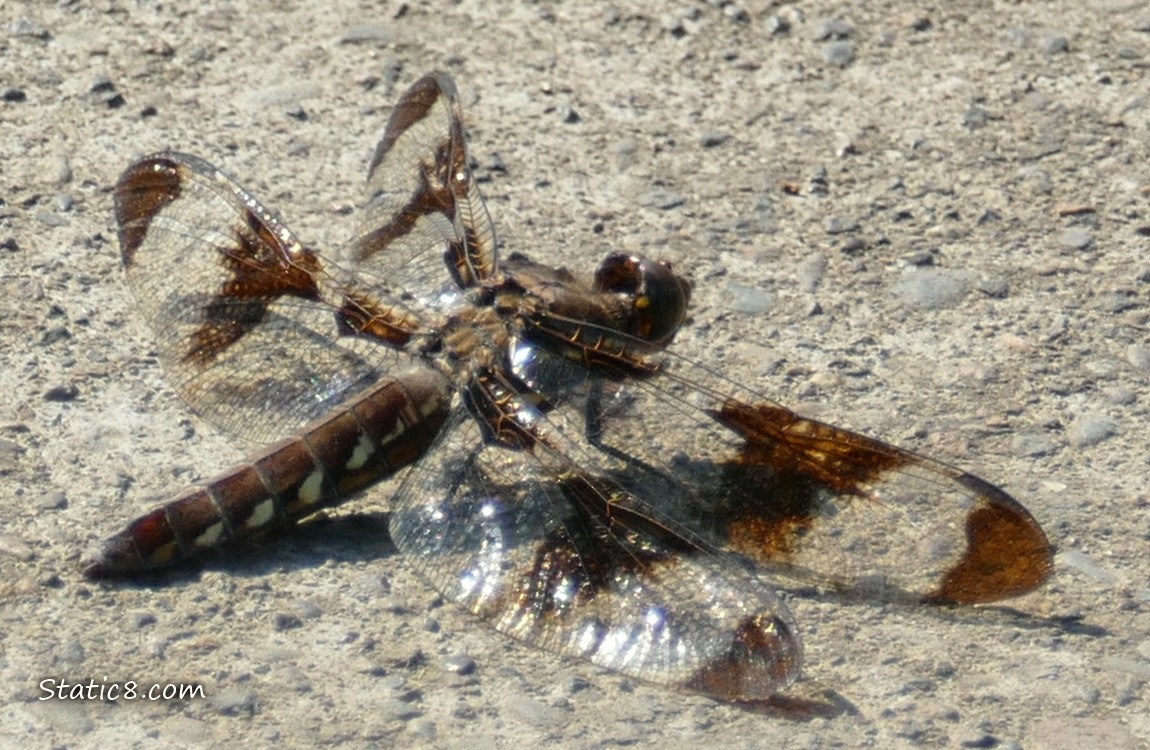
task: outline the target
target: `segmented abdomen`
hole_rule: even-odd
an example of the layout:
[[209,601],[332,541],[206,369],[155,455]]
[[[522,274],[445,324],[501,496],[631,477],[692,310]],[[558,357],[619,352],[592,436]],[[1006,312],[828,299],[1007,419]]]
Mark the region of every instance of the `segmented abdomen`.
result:
[[447,382],[435,373],[421,370],[389,379],[301,429],[296,435],[276,444],[199,486],[190,487],[171,501],[141,516],[83,561],[87,577],[109,576],[163,566],[237,541],[248,540],[285,527],[322,508],[338,504],[356,492],[391,475],[420,458],[441,430],[449,411],[452,393]]

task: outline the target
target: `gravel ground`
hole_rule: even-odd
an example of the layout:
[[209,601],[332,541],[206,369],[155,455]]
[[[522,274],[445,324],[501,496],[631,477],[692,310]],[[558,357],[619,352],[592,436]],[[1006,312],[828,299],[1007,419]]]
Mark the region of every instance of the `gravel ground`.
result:
[[[285,1],[176,3],[6,2],[0,13],[0,474],[0,745],[15,747],[371,746],[463,748],[549,746],[1135,748],[1150,747],[1150,466],[1145,426],[1150,418],[1150,82],[1150,4],[1133,0],[871,4],[682,2],[589,4],[444,2],[308,3]],[[796,600],[810,661],[795,698],[816,696],[838,709],[804,717],[799,700],[766,708],[725,705],[647,685],[515,644],[440,602],[382,542],[388,493],[376,493],[289,539],[233,560],[143,585],[95,586],[79,576],[78,554],[172,489],[217,472],[249,450],[194,419],[164,382],[119,270],[110,190],[134,157],[166,147],[197,153],[227,169],[320,247],[335,247],[350,234],[359,185],[394,98],[417,76],[438,67],[458,80],[480,177],[505,248],[588,271],[610,249],[666,257],[695,282],[694,316],[674,345],[798,410],[964,466],[1002,485],[1034,511],[1060,548],[1054,581],[1010,608],[957,613]],[[43,700],[41,680],[204,684],[204,699],[147,701]]]

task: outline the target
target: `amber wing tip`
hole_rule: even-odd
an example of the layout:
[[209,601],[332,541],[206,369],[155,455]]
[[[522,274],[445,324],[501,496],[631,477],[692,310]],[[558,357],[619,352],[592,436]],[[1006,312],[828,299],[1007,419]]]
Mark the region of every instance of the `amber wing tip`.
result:
[[1019,504],[1003,492],[971,477],[965,483],[980,490],[984,502],[968,514],[966,530],[967,554],[948,573],[931,599],[938,601],[965,604],[988,603],[1027,594],[1043,585],[1053,573],[1053,546],[1037,521]]

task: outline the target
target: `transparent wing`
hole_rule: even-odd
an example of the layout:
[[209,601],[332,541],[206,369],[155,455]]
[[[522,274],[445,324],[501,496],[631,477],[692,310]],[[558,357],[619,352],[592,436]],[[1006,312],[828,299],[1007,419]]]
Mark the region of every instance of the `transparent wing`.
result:
[[[569,463],[563,454],[546,446],[542,431],[534,450],[515,451],[484,443],[477,422],[468,418],[419,464],[405,484],[390,524],[397,545],[444,596],[480,616],[502,633],[556,653],[580,658],[643,680],[696,691],[722,699],[764,699],[796,679],[801,666],[801,647],[793,620],[772,589],[734,556],[713,554],[658,523],[611,511],[638,502],[622,484]],[[520,404],[520,416],[526,419],[530,407]]]
[[[350,289],[337,281],[339,275],[254,198],[216,168],[195,156],[170,152],[147,157],[128,168],[115,189],[123,265],[142,314],[154,331],[160,359],[173,386],[195,411],[228,431],[255,440],[277,439],[364,389],[400,362],[401,355],[382,346],[378,338],[338,335],[347,325]],[[370,299],[375,320],[395,320],[397,330],[414,331],[418,323],[399,303],[385,304],[380,298],[356,292],[357,310]]]
[[596,444],[580,454],[593,457],[599,471],[611,471],[645,488],[634,494],[653,500],[651,512],[687,525],[704,538],[756,561],[767,574],[803,585],[815,584],[880,599],[973,603],[1000,600],[1030,591],[1046,580],[1052,568],[1052,548],[1040,526],[1025,508],[1001,489],[969,473],[853,432],[804,418],[685,359],[663,353],[658,376],[603,386],[577,407],[592,426]]
[[458,288],[470,287],[494,275],[497,261],[495,232],[470,168],[460,103],[454,83],[445,74],[433,73],[416,81],[395,107],[368,171],[366,201],[357,238],[350,244],[348,261],[360,274],[408,291],[417,306],[432,303],[450,277]]

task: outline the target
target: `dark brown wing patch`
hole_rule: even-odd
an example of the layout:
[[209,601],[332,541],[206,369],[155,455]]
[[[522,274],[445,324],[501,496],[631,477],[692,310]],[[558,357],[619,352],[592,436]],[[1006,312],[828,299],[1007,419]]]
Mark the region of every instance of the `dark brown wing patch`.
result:
[[958,478],[984,501],[968,514],[966,523],[967,553],[944,577],[937,592],[927,598],[934,601],[970,604],[989,602],[1024,594],[1038,587],[1051,575],[1053,568],[1052,548],[1044,532],[1032,516],[1018,503],[1000,489],[970,474]]
[[[731,548],[764,562],[818,568],[819,560],[809,560],[813,539],[838,522],[843,510],[853,505],[906,507],[907,521],[933,519],[934,526],[920,542],[921,550],[905,550],[907,571],[914,569],[920,579],[905,589],[893,589],[926,601],[970,604],[1000,600],[1029,592],[1045,582],[1052,570],[1052,546],[1039,525],[1026,509],[1003,491],[977,477],[867,437],[799,416],[774,404],[748,405],[730,398],[710,414],[746,440],[738,455],[724,466],[724,491],[730,500],[717,518]],[[881,527],[864,535],[884,547]],[[886,572],[896,578],[901,571],[890,569]]]
[[798,475],[832,488],[839,493],[861,495],[865,493],[865,484],[886,471],[912,460],[913,456],[882,442],[801,417],[784,408],[769,404],[746,405],[729,399],[719,410],[711,412],[713,417],[748,440],[741,461],[747,465],[766,466],[785,476]]
[[786,409],[770,404],[748,405],[730,399],[710,414],[747,440],[743,450],[726,468],[728,487],[758,487],[760,495],[748,497],[746,492],[740,493],[749,502],[733,505],[727,520],[727,533],[732,547],[763,561],[786,559],[797,551],[799,540],[819,517],[820,492],[828,488],[837,494],[865,496],[864,483],[906,461],[898,451],[884,444],[813,421],[803,419]]
[[368,200],[363,213],[362,233],[352,244],[352,256],[362,269],[390,269],[389,280],[397,270],[405,287],[416,292],[441,286],[445,266],[458,286],[465,289],[496,274],[495,232],[471,172],[458,93],[450,78],[442,74],[430,74],[417,81],[397,103],[373,158],[368,175]]
[[134,163],[122,176],[115,189],[115,210],[119,231],[123,266],[128,267],[133,264],[136,251],[144,241],[153,218],[167,206],[180,197],[182,186],[179,165],[170,159],[158,157]]
[[801,643],[790,622],[780,617],[761,614],[746,619],[739,624],[731,639],[729,650],[701,669],[687,681],[685,687],[722,700],[746,700],[748,696],[765,696],[776,692],[779,686],[789,684],[800,671],[802,659]]
[[227,277],[215,298],[205,306],[203,326],[189,336],[189,348],[183,358],[186,362],[204,366],[262,322],[271,303],[285,295],[311,300],[321,299],[316,276],[320,271],[320,261],[312,251],[302,248],[285,246],[271,229],[253,211],[247,210],[244,223],[234,227],[234,244],[215,248]]

